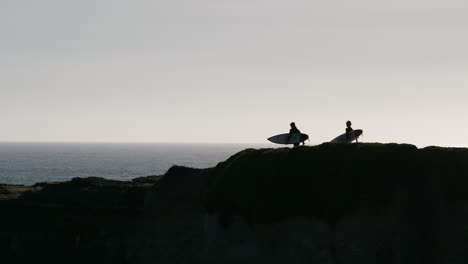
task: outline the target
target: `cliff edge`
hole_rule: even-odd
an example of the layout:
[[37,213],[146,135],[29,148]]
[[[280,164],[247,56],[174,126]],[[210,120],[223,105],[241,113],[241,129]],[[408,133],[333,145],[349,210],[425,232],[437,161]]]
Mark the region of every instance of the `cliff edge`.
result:
[[316,217],[332,225],[345,216],[355,213],[359,210],[373,214],[389,208],[403,194],[411,197],[422,196],[428,191],[434,192],[429,195],[435,199],[443,195],[447,202],[454,203],[468,199],[468,150],[459,148],[447,148],[431,147],[419,150],[414,145],[396,144],[323,144],[318,146],[289,149],[247,149],[233,156],[226,161],[219,164],[212,172],[207,187],[206,205],[209,212],[230,212],[243,215],[253,223],[267,223],[295,216],[307,216]]

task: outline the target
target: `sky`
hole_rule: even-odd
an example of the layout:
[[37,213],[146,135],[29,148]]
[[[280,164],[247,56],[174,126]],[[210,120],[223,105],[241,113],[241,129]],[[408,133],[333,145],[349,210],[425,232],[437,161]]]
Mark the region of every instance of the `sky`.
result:
[[0,0],[0,141],[146,142],[267,143],[266,138],[289,131],[289,123],[294,121],[302,132],[309,134],[312,145],[328,141],[344,132],[346,120],[352,120],[354,128],[364,129],[363,141],[409,143],[418,145],[468,146],[468,2],[460,0],[326,1],[300,0],[131,0]]

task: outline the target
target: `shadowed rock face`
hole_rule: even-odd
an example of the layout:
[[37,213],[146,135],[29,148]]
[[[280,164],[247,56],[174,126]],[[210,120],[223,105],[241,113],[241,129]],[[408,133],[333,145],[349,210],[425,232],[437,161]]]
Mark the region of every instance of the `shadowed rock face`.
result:
[[76,179],[69,182],[31,186],[0,186],[2,217],[0,221],[0,252],[6,263],[48,262],[53,263],[307,263],[466,263],[468,259],[468,177],[468,149],[431,148],[419,149],[410,145],[384,144],[324,144],[319,146],[281,149],[244,150],[211,169],[171,168],[163,177],[147,177],[128,182],[111,181],[98,178]]

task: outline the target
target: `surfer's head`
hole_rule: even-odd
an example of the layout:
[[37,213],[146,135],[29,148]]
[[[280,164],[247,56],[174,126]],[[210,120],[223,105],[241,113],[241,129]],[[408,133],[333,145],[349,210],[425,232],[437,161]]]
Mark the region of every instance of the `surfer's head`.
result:
[[295,123],[293,122],[291,122],[290,125],[292,128],[295,127]]
[[352,124],[351,121],[347,121],[346,124],[347,127],[351,127]]

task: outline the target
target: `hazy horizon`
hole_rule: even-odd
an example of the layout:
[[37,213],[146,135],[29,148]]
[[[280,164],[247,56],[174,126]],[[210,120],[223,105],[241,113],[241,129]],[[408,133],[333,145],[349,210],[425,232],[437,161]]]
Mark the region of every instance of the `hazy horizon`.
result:
[[309,134],[312,145],[328,141],[344,132],[346,120],[352,120],[354,128],[364,129],[364,142],[389,142],[414,144],[420,147],[431,145],[452,146],[468,146],[466,117],[468,93],[468,2],[459,0],[437,1],[410,0],[406,1],[378,2],[367,0],[351,1],[265,1],[185,0],[181,1],[65,0],[21,1],[7,0],[0,3],[0,96],[1,112],[0,142],[25,142],[244,143],[268,143],[265,138],[289,131],[289,123],[294,121],[302,132]]
[[[118,141],[44,141],[0,141],[0,145],[3,144],[39,145],[55,145],[53,144],[62,145],[159,145],[159,146],[163,145],[172,146],[182,145],[191,146],[189,145],[197,146],[201,145],[210,146],[210,145],[217,146],[243,146],[247,148],[252,148],[256,147],[263,148],[277,148],[292,147],[292,145],[275,144],[266,140],[263,142],[158,142]],[[430,144],[425,145],[401,142],[373,142],[360,140],[358,143],[353,142],[353,144],[370,143],[378,143],[387,144],[391,143],[402,144],[409,144],[414,145],[418,148],[434,147],[459,148],[468,148],[468,145]],[[327,141],[314,143],[306,141],[304,146],[315,146],[329,142]]]

